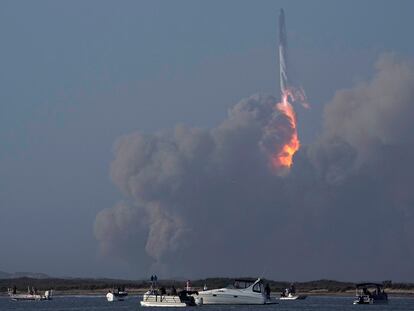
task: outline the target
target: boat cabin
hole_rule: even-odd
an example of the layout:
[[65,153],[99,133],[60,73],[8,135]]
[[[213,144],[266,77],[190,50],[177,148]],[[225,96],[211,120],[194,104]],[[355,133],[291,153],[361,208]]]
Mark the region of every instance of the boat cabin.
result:
[[379,283],[373,283],[367,282],[369,283],[360,283],[356,284],[356,295],[357,299],[354,302],[354,304],[364,304],[383,303],[387,303],[388,299],[388,297],[383,288],[383,285]]
[[254,280],[250,279],[235,279],[235,280],[232,286],[230,287],[237,289],[245,289],[251,287],[249,286],[253,286],[252,290],[253,292],[262,293],[264,292],[263,283],[261,280],[261,279]]

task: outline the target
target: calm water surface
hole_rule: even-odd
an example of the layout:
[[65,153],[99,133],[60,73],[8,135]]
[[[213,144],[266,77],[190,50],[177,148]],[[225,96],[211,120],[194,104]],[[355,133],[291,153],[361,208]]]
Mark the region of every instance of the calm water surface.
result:
[[255,310],[270,311],[274,310],[283,311],[291,311],[300,310],[304,311],[313,310],[318,310],[325,311],[332,310],[345,311],[349,310],[378,311],[395,310],[414,311],[414,298],[403,298],[391,297],[388,305],[352,305],[353,297],[315,297],[313,296],[301,301],[281,301],[278,305],[258,306],[208,306],[184,308],[146,308],[140,307],[139,302],[142,298],[137,296],[128,297],[127,301],[110,303],[106,301],[105,297],[67,296],[57,297],[50,301],[21,301],[15,302],[6,297],[0,298],[0,311],[17,310],[23,311],[30,310],[82,311],[93,310],[141,310],[162,311],[175,309],[184,310],[189,309],[193,310],[218,311],[234,310],[249,311]]

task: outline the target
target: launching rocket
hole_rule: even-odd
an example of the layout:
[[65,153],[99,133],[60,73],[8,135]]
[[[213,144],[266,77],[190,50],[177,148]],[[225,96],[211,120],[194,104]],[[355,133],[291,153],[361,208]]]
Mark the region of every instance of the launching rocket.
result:
[[282,9],[280,10],[279,19],[279,54],[280,76],[280,86],[281,96],[282,98],[286,91],[288,86],[287,65],[287,40],[285,20],[284,10]]

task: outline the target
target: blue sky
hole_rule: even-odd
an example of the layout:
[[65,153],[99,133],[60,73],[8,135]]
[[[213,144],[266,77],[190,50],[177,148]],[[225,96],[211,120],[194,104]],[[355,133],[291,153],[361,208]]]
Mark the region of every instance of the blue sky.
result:
[[55,275],[140,277],[130,265],[121,265],[119,271],[109,269],[116,259],[100,257],[93,233],[93,223],[97,212],[114,204],[122,197],[108,177],[113,145],[118,136],[137,130],[151,132],[181,123],[203,127],[213,127],[226,116],[227,110],[241,99],[257,92],[278,94],[278,79],[276,49],[278,10],[283,7],[286,13],[290,55],[295,75],[305,89],[312,107],[309,111],[299,110],[299,135],[305,144],[313,141],[320,131],[323,107],[338,89],[348,87],[370,76],[376,59],[384,52],[393,52],[408,58],[413,58],[414,46],[412,38],[414,3],[410,1],[90,1],[1,1],[0,6],[0,183],[0,271],[39,271]]

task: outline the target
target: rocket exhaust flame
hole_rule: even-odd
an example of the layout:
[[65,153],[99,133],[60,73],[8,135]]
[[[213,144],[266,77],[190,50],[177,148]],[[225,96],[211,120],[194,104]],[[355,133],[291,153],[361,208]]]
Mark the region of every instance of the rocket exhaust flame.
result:
[[276,172],[280,172],[285,168],[290,168],[293,162],[293,156],[300,147],[300,143],[297,131],[297,121],[296,114],[291,103],[298,102],[305,108],[309,108],[309,105],[306,101],[306,96],[303,89],[293,87],[288,79],[287,68],[287,40],[285,18],[283,9],[281,9],[279,17],[279,49],[280,81],[281,101],[274,106],[279,115],[284,117],[286,120],[284,124],[285,128],[282,128],[282,126],[276,125],[278,132],[283,132],[286,139],[281,147],[276,146],[276,151],[271,156],[271,166]]
[[285,117],[287,121],[287,125],[289,129],[289,135],[288,140],[282,147],[279,151],[272,155],[271,160],[272,167],[278,171],[282,168],[290,168],[293,162],[292,158],[294,154],[300,147],[300,142],[298,138],[297,130],[296,126],[297,122],[296,115],[292,105],[289,103],[288,98],[289,97],[288,93],[284,93],[281,102],[276,104],[275,110],[276,108],[279,113]]

